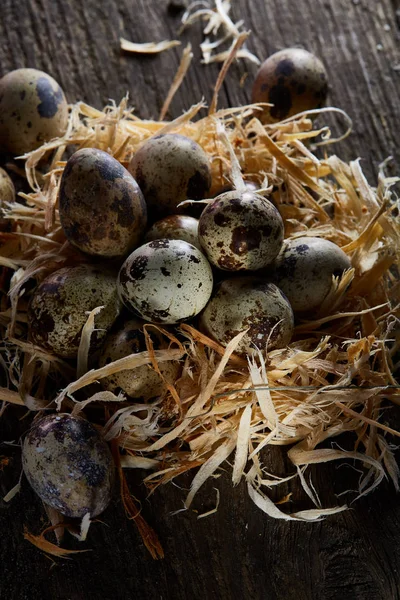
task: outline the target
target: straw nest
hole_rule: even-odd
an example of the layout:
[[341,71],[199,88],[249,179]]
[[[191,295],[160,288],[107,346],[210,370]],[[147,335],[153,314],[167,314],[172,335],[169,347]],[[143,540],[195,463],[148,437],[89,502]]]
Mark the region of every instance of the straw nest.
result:
[[[399,404],[399,388],[393,374],[400,341],[398,264],[400,241],[396,203],[389,188],[396,182],[379,172],[377,189],[369,186],[357,160],[348,164],[333,155],[319,159],[310,151],[315,140],[329,140],[329,128],[315,130],[307,113],[274,125],[263,125],[257,118],[257,105],[216,111],[216,96],[206,117],[199,118],[202,102],[172,122],[139,120],[128,108],[126,99],[101,111],[82,103],[72,106],[66,135],[24,156],[26,175],[31,191],[5,207],[5,218],[12,223],[12,230],[1,234],[0,263],[4,280],[12,272],[10,285],[2,284],[0,322],[2,338],[0,359],[9,384],[0,389],[4,418],[10,404],[24,405],[34,411],[55,408],[84,414],[102,427],[106,439],[112,443],[121,475],[123,468],[148,468],[144,479],[150,490],[193,468],[194,477],[184,506],[189,507],[198,489],[232,455],[232,484],[245,478],[250,496],[256,505],[272,517],[310,521],[344,509],[341,505],[324,509],[303,475],[308,465],[346,458],[358,460],[364,469],[358,493],[367,494],[388,475],[398,490],[398,470],[391,443],[400,434],[381,422],[382,402]],[[77,364],[68,363],[32,345],[27,338],[27,305],[31,288],[54,270],[85,260],[66,241],[59,220],[57,197],[67,151],[92,146],[109,152],[125,166],[138,147],[154,133],[178,132],[196,140],[212,158],[212,194],[228,181],[255,180],[271,195],[285,221],[286,237],[319,236],[338,244],[351,259],[352,269],[333,281],[331,291],[319,313],[297,323],[293,340],[285,349],[261,352],[245,360],[234,353],[242,333],[225,348],[201,334],[192,323],[181,326],[178,338],[168,333],[170,349],[153,351],[151,339],[153,324],[147,327],[147,351],[97,369],[87,352],[94,325],[94,313],[90,314],[82,336]],[[182,374],[164,397],[147,404],[135,404],[102,389],[97,382],[114,371],[149,364],[157,371],[160,361],[181,360]],[[267,489],[298,476],[315,507],[289,515],[268,498]],[[285,445],[294,467],[285,479],[264,471],[263,452],[271,445]],[[152,555],[159,555],[127,490],[122,475],[121,489],[127,511],[134,515]],[[345,432],[354,432],[354,450],[348,452],[332,447],[319,448],[320,444]]]

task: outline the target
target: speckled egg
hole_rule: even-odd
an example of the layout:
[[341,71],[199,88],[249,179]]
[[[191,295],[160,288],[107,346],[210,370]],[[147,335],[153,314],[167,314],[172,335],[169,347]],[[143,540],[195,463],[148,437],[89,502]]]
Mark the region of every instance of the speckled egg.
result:
[[15,188],[13,183],[11,179],[7,173],[4,169],[0,168],[0,207],[3,202],[15,202]]
[[10,201],[10,203],[15,201],[15,190],[14,185],[11,179],[7,173],[4,169],[0,168],[0,231],[7,231],[11,226],[11,221],[4,218],[4,211],[5,203]]
[[122,300],[127,307],[147,321],[158,323],[173,324],[195,316],[202,310],[207,303],[212,293],[213,279],[211,268],[205,256],[194,246],[182,240],[159,239],[148,243],[135,250],[125,261],[121,268],[118,279],[118,291]]
[[288,298],[295,312],[311,311],[318,309],[331,289],[333,276],[339,276],[347,269],[351,267],[350,258],[335,244],[322,238],[310,237],[302,237],[294,239],[285,240],[282,250],[275,262],[271,278],[283,291]]
[[62,413],[48,415],[34,422],[23,443],[22,456],[23,469],[28,480],[33,489],[44,502],[67,517],[80,518],[89,513],[91,517],[95,517],[105,510],[111,498],[114,479],[114,463],[108,446],[97,431],[86,419]]
[[125,256],[137,246],[142,238],[147,222],[147,207],[140,189],[134,178],[119,162],[106,152],[93,148],[85,148],[76,152],[70,157],[64,170],[60,185],[59,202],[60,220],[67,239],[75,246],[87,254],[109,258]]
[[255,346],[262,350],[268,346],[269,350],[286,346],[291,340],[294,324],[293,312],[287,299],[280,289],[275,285],[258,278],[249,276],[225,280],[220,283],[215,293],[201,316],[200,323],[202,330],[225,347],[240,331],[249,330],[238,346],[236,351],[240,353],[251,353]]
[[283,221],[275,206],[268,200],[259,195],[252,192],[228,192],[216,198],[204,209],[199,221],[199,237],[200,243],[210,262],[218,268],[230,271],[255,270],[263,268],[270,264],[278,254],[282,245],[284,233]]
[[93,350],[101,344],[120,311],[121,305],[118,297],[115,276],[102,268],[85,265],[74,267],[66,267],[56,271],[50,275],[38,286],[33,295],[29,306],[28,321],[31,341],[49,352],[65,358],[72,358],[76,356],[80,341],[82,328],[87,320],[87,312],[99,306],[105,306],[95,318],[95,330],[91,338]]
[[[167,388],[166,383],[154,369],[151,365],[144,365],[134,369],[124,370],[102,379],[101,383],[104,388],[116,393],[121,390],[129,396],[138,400],[146,401],[157,396],[165,395]],[[108,335],[99,360],[100,367],[131,354],[139,353],[147,350],[143,328],[144,322],[138,319],[133,319],[125,323],[120,329]],[[160,372],[168,382],[175,383],[179,375],[180,369],[179,362],[174,361],[159,362]],[[154,350],[167,349],[170,341],[159,332],[152,329],[148,331],[151,338]]]
[[68,106],[63,91],[57,82],[47,73],[32,68],[22,68],[10,72],[0,79],[0,148],[11,153],[15,156],[20,155],[35,149],[44,143],[54,138],[64,135],[67,127],[68,117]]
[[180,210],[176,207],[181,202],[188,199],[196,200],[203,199],[207,194],[211,184],[211,176],[209,160],[202,148],[194,141],[189,138],[179,134],[166,134],[153,137],[146,142],[133,157],[129,165],[129,170],[138,182],[149,208],[149,213],[152,221],[163,216],[176,213]]
[[272,55],[263,62],[256,76],[252,93],[252,102],[266,102],[274,105],[265,109],[262,114],[262,119],[267,122],[274,122],[282,120],[303,111],[323,107],[328,91],[328,80],[325,68],[321,61],[311,53],[301,48],[287,48]]
[[192,217],[184,215],[172,215],[156,222],[148,231],[145,237],[145,242],[153,241],[157,239],[178,239],[186,241],[201,250],[200,243],[198,237],[198,232],[199,220]]

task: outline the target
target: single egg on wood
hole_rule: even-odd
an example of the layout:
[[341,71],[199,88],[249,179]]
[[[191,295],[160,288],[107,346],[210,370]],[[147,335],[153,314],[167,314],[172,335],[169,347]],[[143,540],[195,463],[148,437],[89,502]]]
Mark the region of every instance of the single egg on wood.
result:
[[[144,401],[165,394],[167,390],[167,382],[174,384],[178,377],[180,370],[179,361],[165,361],[158,364],[162,378],[150,364],[143,365],[136,368],[120,371],[100,380],[103,388],[116,393],[121,390],[130,397]],[[118,330],[109,334],[106,339],[99,361],[99,366],[101,367],[131,354],[136,354],[147,350],[143,328],[145,323],[138,319],[131,319],[123,324]],[[158,331],[151,329],[149,333],[154,350],[167,349],[170,341]]]
[[114,158],[106,152],[93,148],[84,148],[74,153],[68,161],[63,173],[60,186],[59,199],[60,220],[65,234],[70,243],[87,254],[107,258],[124,257],[138,246],[147,224],[147,207],[141,191],[137,183],[130,173]]
[[179,239],[187,242],[202,250],[198,236],[198,231],[199,221],[193,217],[185,215],[171,215],[154,223],[147,232],[145,238],[145,242],[153,241],[157,239]]
[[203,199],[208,192],[211,184],[211,175],[209,158],[202,148],[194,140],[179,134],[165,134],[152,137],[138,150],[131,160],[128,168],[138,183],[143,193],[149,209],[149,215],[152,221],[164,216],[178,212],[178,204],[187,199],[198,200]]
[[250,353],[256,348],[261,350],[285,347],[291,340],[294,324],[293,312],[288,300],[280,289],[275,285],[253,276],[248,276],[225,280],[219,284],[215,293],[200,317],[200,325],[202,330],[225,347],[238,333],[248,330],[235,351],[241,353]]
[[200,243],[210,262],[218,268],[229,271],[254,270],[262,269],[271,263],[279,253],[282,245],[284,234],[284,227],[282,219],[278,211],[270,201],[256,193],[247,191],[242,193],[233,191],[220,195],[207,205],[199,220],[199,237]]
[[24,472],[31,486],[39,497],[47,504],[66,516],[73,518],[81,518],[89,513],[91,517],[95,517],[105,510],[111,499],[114,477],[114,465],[111,453],[106,443],[95,428],[84,418],[71,416],[70,414],[61,413],[48,415],[34,422],[24,441],[22,449],[22,461]]
[[121,307],[117,292],[116,277],[99,266],[80,265],[75,267],[65,267],[56,271],[43,280],[34,292],[29,305],[28,313],[29,333],[31,341],[49,352],[65,358],[72,358],[77,355],[83,327],[88,317],[87,313],[100,305],[104,307],[95,318],[95,329],[91,338],[91,345],[93,349],[99,347],[118,315]]
[[322,238],[304,236],[298,238],[285,240],[282,250],[276,259],[271,273],[270,280],[280,287],[288,298],[294,311],[304,313],[318,309],[328,294],[332,286],[332,278],[341,276],[343,272],[351,267],[350,258],[335,244]]
[[273,104],[273,107],[266,107],[261,114],[257,112],[257,117],[266,122],[274,122],[283,120],[300,112],[323,107],[328,91],[328,77],[324,66],[320,60],[310,52],[300,48],[287,48],[272,55],[264,61],[260,67],[255,79],[252,92],[252,103],[263,102]]
[[9,72],[0,79],[0,148],[17,156],[33,150],[54,138],[64,135],[68,121],[68,107],[63,91],[57,82],[47,73],[32,68],[23,68]]
[[120,270],[118,278],[118,291],[121,299],[128,309],[150,322],[172,324],[191,318],[198,314],[207,303],[212,293],[213,281],[212,271],[209,263],[203,253],[194,246],[182,240],[159,239],[148,243],[135,250],[125,261]]

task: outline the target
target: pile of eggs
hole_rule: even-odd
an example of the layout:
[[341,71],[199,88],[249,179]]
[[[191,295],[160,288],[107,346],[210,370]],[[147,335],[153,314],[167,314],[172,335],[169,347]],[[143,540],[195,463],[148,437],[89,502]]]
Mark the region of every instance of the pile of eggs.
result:
[[[351,266],[348,257],[338,246],[321,238],[305,237],[285,240],[285,224],[274,202],[257,192],[257,185],[247,181],[245,191],[231,189],[197,205],[203,209],[198,219],[184,213],[179,204],[188,199],[194,202],[209,198],[211,178],[210,159],[197,142],[178,134],[172,133],[150,137],[132,157],[127,169],[109,154],[95,148],[81,148],[69,158],[62,175],[59,192],[59,217],[66,239],[84,257],[78,266],[67,266],[52,273],[37,286],[30,299],[28,319],[30,342],[63,359],[76,359],[83,327],[91,310],[100,307],[91,341],[92,356],[100,367],[125,356],[146,350],[143,326],[149,322],[167,329],[188,321],[225,347],[239,332],[247,331],[236,351],[243,354],[285,347],[291,340],[296,316],[317,311],[330,291],[333,276],[338,276]],[[24,442],[23,459],[28,479],[42,499],[68,516],[100,513],[111,493],[110,456],[95,431],[84,420],[67,415],[50,415],[35,425]],[[29,151],[66,132],[68,109],[62,89],[49,75],[33,69],[19,69],[0,79],[0,146],[14,155]],[[303,50],[289,49],[270,57],[261,68],[254,84],[253,101],[279,103],[262,117],[272,121],[321,104],[326,96],[326,74],[319,60]],[[150,365],[120,372],[100,380],[104,388],[141,402],[165,395],[168,382],[178,381],[180,364],[164,363],[158,374]],[[13,186],[6,173],[0,172],[1,199],[14,200]],[[57,460],[56,469],[49,478],[47,456],[58,456],[59,439],[69,451]],[[93,458],[89,466],[72,458],[78,443],[82,454]],[[155,349],[169,347],[165,337],[156,332],[152,337]]]

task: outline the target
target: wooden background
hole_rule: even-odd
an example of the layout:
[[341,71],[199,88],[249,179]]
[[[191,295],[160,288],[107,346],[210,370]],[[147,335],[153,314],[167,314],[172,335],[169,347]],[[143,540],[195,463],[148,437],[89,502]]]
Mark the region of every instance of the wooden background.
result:
[[[227,472],[202,490],[194,506],[200,513],[215,506],[216,486],[222,491],[219,514],[198,521],[196,511],[170,514],[181,508],[186,492],[173,485],[158,490],[149,503],[133,474],[129,480],[143,504],[143,513],[158,533],[167,557],[154,563],[144,548],[133,524],[127,521],[118,497],[92,528],[85,546],[93,550],[54,565],[23,538],[23,525],[38,534],[47,522],[40,504],[24,481],[22,491],[9,505],[0,504],[0,598],[10,600],[58,599],[62,600],[121,599],[179,599],[354,600],[390,600],[400,598],[400,510],[398,498],[390,484],[352,505],[351,510],[315,524],[271,521],[247,499],[244,485],[232,489]],[[182,47],[152,58],[120,54],[119,36],[140,42],[176,38],[180,15],[171,11],[166,0],[0,0],[0,75],[19,67],[35,67],[49,72],[59,81],[71,103],[81,98],[99,108],[110,98],[118,100],[128,91],[139,117],[156,118],[179,62]],[[334,149],[345,161],[360,156],[371,183],[376,181],[377,165],[389,155],[393,156],[392,173],[399,173],[400,71],[400,6],[397,0],[235,0],[233,10],[235,19],[243,18],[253,32],[248,47],[261,57],[288,46],[300,45],[320,56],[330,73],[330,103],[346,110],[354,121],[354,134]],[[182,35],[183,44],[191,40],[197,58],[169,111],[173,118],[204,96],[209,101],[219,67],[201,65],[198,59],[201,28],[199,23]],[[337,493],[356,487],[358,474],[344,464],[310,472],[326,506],[338,504]],[[238,105],[249,101],[255,66],[242,62],[232,67],[220,95],[220,106]],[[0,453],[11,456],[10,466],[0,473],[0,497],[18,481],[19,449],[1,443]],[[0,442],[15,440],[28,421],[17,421],[24,414],[9,410],[0,421]],[[289,510],[310,507],[299,488],[288,484],[279,494],[294,492]],[[281,473],[290,466],[279,448],[267,457]],[[400,422],[393,407],[386,418]],[[248,69],[249,74],[242,89],[238,82]],[[191,479],[183,477],[178,484],[186,489]],[[332,121],[337,132],[341,130],[340,122]],[[81,547],[73,539],[68,546]]]

